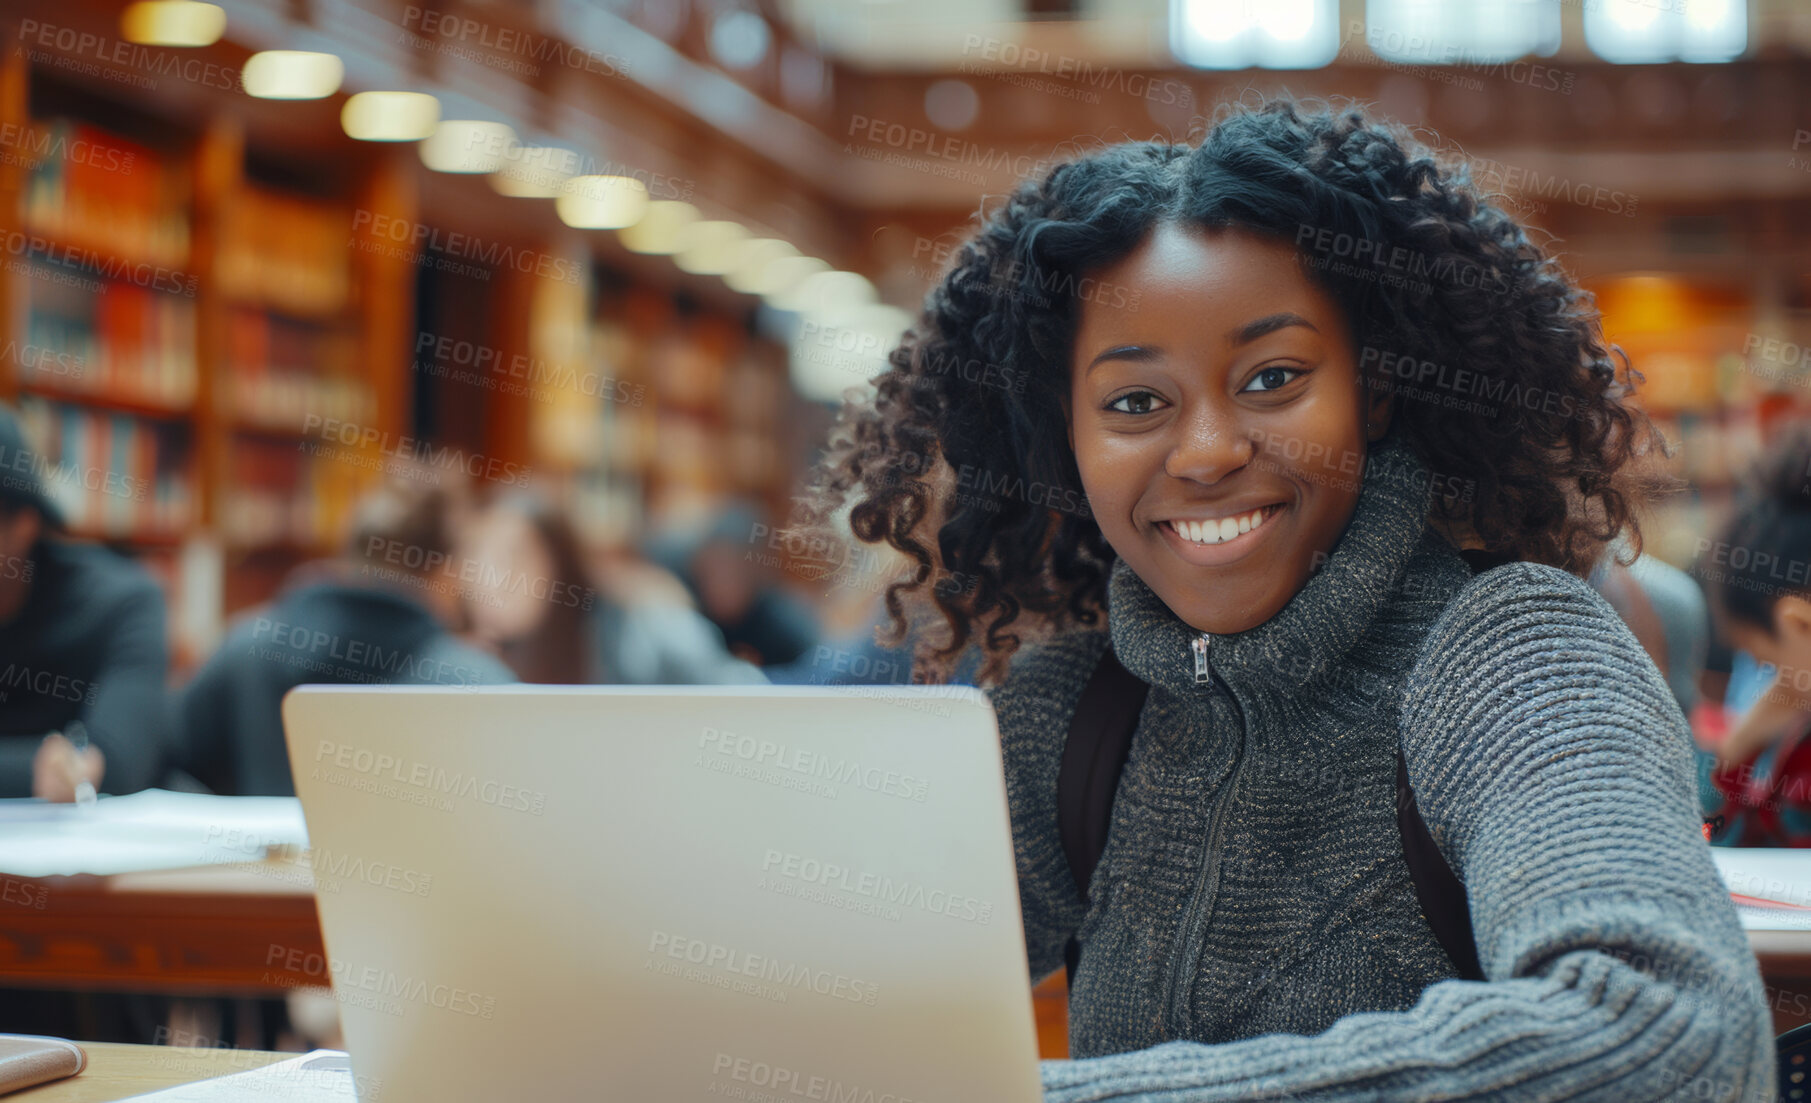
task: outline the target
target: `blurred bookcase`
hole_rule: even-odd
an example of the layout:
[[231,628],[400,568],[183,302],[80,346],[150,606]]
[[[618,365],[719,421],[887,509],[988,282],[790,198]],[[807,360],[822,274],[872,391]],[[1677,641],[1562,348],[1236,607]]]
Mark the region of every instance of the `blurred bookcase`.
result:
[[788,385],[784,348],[751,332],[745,317],[633,279],[603,257],[592,261],[590,286],[579,293],[550,283],[542,287],[531,339],[533,360],[545,377],[563,382],[530,406],[538,465],[570,485],[568,506],[590,542],[630,550],[664,526],[688,524],[732,500],[748,503],[769,518],[785,519],[801,463],[789,447],[801,402]]
[[1737,482],[1766,445],[1775,424],[1811,418],[1811,362],[1770,354],[1770,350],[1811,348],[1811,286],[1773,288],[1772,300],[1732,281],[1699,281],[1675,276],[1635,275],[1590,284],[1604,317],[1605,334],[1644,377],[1636,396],[1673,448],[1670,470],[1688,482],[1685,492],[1656,505],[1649,525],[1644,519],[1644,543],[1649,552],[1682,568],[1691,567],[1699,544],[1726,517]]
[[[290,179],[263,164],[230,114],[218,113],[191,127],[148,113],[138,104],[63,81],[16,51],[0,60],[0,230],[9,240],[0,281],[0,397],[19,407],[73,536],[105,542],[141,562],[167,589],[177,665],[187,668],[211,649],[226,614],[268,598],[298,563],[330,552],[374,466],[323,457],[306,448],[310,429],[332,421],[393,432],[401,422],[404,375],[412,272],[389,257],[352,248],[355,208],[390,202],[410,213],[407,179],[378,155],[331,180]],[[389,281],[381,293],[360,294],[375,281]]]
[[[355,143],[340,130],[338,98],[308,104],[253,101],[240,91],[169,78],[151,92],[38,48],[0,53],[0,235],[26,244],[0,258],[0,398],[19,405],[59,474],[76,535],[103,541],[145,563],[168,587],[179,669],[206,657],[228,615],[269,598],[300,564],[331,552],[357,499],[406,440],[426,441],[532,470],[532,485],[565,506],[595,545],[630,551],[668,518],[694,518],[735,497],[782,521],[808,448],[801,411],[815,410],[790,390],[782,347],[752,330],[755,300],[676,269],[669,258],[631,255],[610,235],[565,229],[548,204],[500,198],[482,181],[426,171],[411,144]],[[424,335],[494,348],[510,367],[475,379],[451,362],[422,364],[415,341]],[[600,78],[557,90],[569,110],[603,87],[604,103],[640,107],[625,84]],[[443,259],[382,232],[384,225],[436,230],[429,240],[481,244]],[[583,274],[570,282],[483,257],[558,256]],[[117,7],[76,0],[68,21],[104,34],[117,25]],[[384,442],[314,449],[334,421]],[[204,55],[232,72],[249,51],[226,39]],[[82,474],[133,488],[112,496],[82,487]]]

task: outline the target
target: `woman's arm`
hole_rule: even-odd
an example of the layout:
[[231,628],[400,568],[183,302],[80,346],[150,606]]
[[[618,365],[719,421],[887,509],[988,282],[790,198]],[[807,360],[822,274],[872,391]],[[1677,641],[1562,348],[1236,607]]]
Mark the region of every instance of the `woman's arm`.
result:
[[164,599],[156,584],[145,576],[113,610],[108,619],[108,634],[82,716],[90,740],[105,754],[106,772],[97,788],[113,795],[131,793],[156,784],[161,773],[168,731],[170,701],[166,687],[168,668]]
[[1811,704],[1782,684],[1776,671],[1752,706],[1714,749],[1720,765],[1726,767],[1737,766],[1748,761],[1769,744],[1787,734],[1789,730],[1804,722],[1807,709]]
[[1465,882],[1486,982],[1446,981],[1431,986],[1408,1012],[1349,1015],[1318,1037],[1274,1035],[1218,1046],[1178,1042],[1120,1056],[1045,1064],[1046,1099],[1070,1103],[1088,1100],[1385,1099],[1599,1100],[1610,1103],[1674,1100],[1773,1103],[1772,1029],[1755,961],[1699,830],[1690,765],[1690,740],[1665,682],[1613,611],[1581,581],[1552,568],[1521,563],[1487,573],[1457,598],[1431,633],[1404,692],[1404,740],[1418,801],[1435,837]]

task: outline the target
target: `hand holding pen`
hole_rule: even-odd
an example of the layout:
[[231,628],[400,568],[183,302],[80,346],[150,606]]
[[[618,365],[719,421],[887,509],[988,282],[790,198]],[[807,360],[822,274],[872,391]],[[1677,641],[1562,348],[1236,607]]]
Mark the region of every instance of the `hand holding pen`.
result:
[[80,720],[74,720],[69,726],[67,737],[71,744],[74,754],[68,759],[68,773],[74,792],[74,802],[80,806],[91,806],[97,801],[97,793],[94,781],[89,775],[90,751],[85,726]]
[[34,759],[33,770],[33,795],[48,801],[91,805],[96,801],[98,784],[104,775],[105,757],[99,748],[89,744],[84,725],[78,719],[68,726],[67,733],[53,732],[43,740]]

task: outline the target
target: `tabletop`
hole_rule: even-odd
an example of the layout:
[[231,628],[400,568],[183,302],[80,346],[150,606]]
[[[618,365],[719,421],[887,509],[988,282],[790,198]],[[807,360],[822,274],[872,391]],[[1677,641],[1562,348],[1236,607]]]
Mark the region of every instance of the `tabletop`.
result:
[[10,1103],[112,1103],[136,1095],[258,1068],[298,1055],[250,1050],[190,1048],[79,1042],[89,1061],[81,1074],[4,1097]]

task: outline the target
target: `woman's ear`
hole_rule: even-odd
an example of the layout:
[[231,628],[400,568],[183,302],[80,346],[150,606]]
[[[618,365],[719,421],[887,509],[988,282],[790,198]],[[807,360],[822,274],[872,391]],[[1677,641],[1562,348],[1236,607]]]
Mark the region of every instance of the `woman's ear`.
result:
[[1772,612],[1774,635],[1788,650],[1802,659],[1811,655],[1811,602],[1796,594],[1787,594],[1776,600]]

